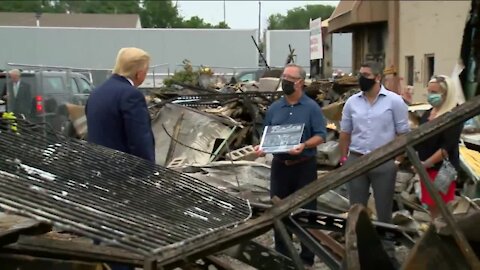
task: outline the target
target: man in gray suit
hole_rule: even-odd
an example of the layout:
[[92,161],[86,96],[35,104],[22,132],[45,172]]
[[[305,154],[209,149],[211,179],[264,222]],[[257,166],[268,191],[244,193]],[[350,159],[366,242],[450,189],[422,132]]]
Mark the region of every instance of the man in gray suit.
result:
[[31,115],[33,106],[33,99],[30,85],[20,80],[21,74],[18,69],[14,69],[9,72],[10,82],[4,86],[2,98],[7,102],[7,110],[14,113],[18,114],[22,114],[27,118]]

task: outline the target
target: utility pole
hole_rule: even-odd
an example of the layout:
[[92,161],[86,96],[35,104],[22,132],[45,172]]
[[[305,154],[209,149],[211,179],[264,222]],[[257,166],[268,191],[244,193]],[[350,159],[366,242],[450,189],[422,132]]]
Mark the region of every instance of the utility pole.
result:
[[224,0],[223,3],[223,14],[224,16],[223,21],[225,25],[226,23],[226,0]]
[[42,11],[44,7],[44,1],[42,0],[40,7],[36,10],[35,14],[36,22],[36,26],[39,27],[40,27],[40,19],[42,15]]
[[36,22],[36,26],[39,27],[40,27],[40,19],[42,14],[41,10],[37,11],[35,14]]
[[261,1],[259,1],[258,4],[259,4],[258,21],[258,43],[262,42],[261,41],[260,38],[261,40]]

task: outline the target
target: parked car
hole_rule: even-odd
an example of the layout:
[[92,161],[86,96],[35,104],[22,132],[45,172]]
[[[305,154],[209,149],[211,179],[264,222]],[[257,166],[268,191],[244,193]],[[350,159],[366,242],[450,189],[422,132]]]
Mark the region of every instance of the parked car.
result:
[[[32,101],[22,101],[30,103],[31,111],[28,115],[24,115],[27,120],[36,123],[45,123],[50,126],[56,131],[69,136],[73,131],[73,127],[69,120],[65,104],[68,103],[79,105],[85,105],[93,86],[84,74],[64,71],[38,71],[36,72],[22,72],[21,77],[21,81],[28,84],[30,87],[32,97]],[[7,87],[9,79],[6,73],[0,73],[0,90],[3,92]],[[7,110],[9,110],[8,105],[11,101],[11,97],[7,97]]]
[[271,68],[270,70],[266,69],[261,69],[247,70],[239,73],[232,77],[232,81],[233,83],[242,82],[248,82],[255,81],[259,82],[260,78],[267,77],[280,77],[283,71],[283,68]]

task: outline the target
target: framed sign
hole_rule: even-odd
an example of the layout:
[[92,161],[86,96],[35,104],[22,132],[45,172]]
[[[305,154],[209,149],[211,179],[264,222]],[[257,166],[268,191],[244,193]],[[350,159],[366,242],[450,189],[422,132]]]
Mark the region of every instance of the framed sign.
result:
[[304,123],[300,124],[292,124],[269,126],[265,126],[260,145],[260,147],[264,153],[285,153],[297,146],[301,141],[304,128]]

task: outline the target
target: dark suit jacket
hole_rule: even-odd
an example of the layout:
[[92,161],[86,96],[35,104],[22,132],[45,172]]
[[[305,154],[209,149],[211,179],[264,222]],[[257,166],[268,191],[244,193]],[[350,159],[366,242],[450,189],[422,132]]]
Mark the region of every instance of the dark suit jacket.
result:
[[14,96],[13,91],[13,83],[9,82],[7,87],[7,83],[3,91],[2,98],[8,92],[7,106],[7,110],[13,112],[17,114],[24,114],[27,118],[33,113],[34,103],[33,97],[31,92],[31,88],[29,84],[20,80],[19,88],[16,97]]
[[87,102],[86,108],[86,112],[88,131],[88,141],[127,153],[155,162],[155,154],[154,137],[151,127],[150,118],[144,95],[137,89],[131,85],[127,79],[121,76],[114,74],[108,80],[92,91]]

